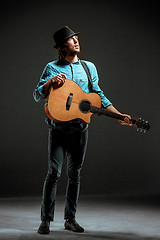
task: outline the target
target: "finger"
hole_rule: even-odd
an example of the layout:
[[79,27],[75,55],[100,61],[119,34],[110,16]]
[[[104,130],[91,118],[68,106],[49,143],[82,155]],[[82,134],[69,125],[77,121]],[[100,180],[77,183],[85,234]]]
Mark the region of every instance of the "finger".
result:
[[131,119],[131,116],[130,115],[126,115],[127,118],[130,119]]
[[126,114],[122,114],[122,116],[126,117],[130,119],[131,119],[131,116]]
[[64,80],[64,78],[62,78],[59,74],[56,79],[61,82],[65,81]]
[[125,122],[129,122],[130,121],[127,115],[124,119]]
[[67,78],[65,74],[58,74],[57,76],[61,77],[62,79],[66,79]]
[[[127,118],[126,117],[123,121],[121,120],[117,120],[119,121],[121,125],[127,125],[131,126],[132,125],[131,121]],[[127,120],[126,121],[126,119],[127,119]]]
[[66,75],[64,74],[60,74],[62,78],[67,79]]
[[[130,116],[126,116],[128,117],[125,117],[124,122],[125,125],[127,125],[131,126],[132,124],[131,120],[130,122],[131,117]],[[130,118],[129,119],[129,117],[130,117]]]
[[124,121],[120,120],[118,120],[121,125],[124,125]]
[[57,75],[56,81],[58,84],[58,85],[62,86],[63,85],[65,81],[62,77],[58,76]]

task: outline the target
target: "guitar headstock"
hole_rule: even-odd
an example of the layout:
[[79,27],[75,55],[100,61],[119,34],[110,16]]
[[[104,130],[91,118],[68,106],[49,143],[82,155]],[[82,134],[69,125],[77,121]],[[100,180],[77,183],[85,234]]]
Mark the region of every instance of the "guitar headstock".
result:
[[136,120],[135,124],[137,127],[137,131],[144,133],[150,129],[150,125],[149,125],[148,121],[142,120],[144,119],[139,118],[139,120]]

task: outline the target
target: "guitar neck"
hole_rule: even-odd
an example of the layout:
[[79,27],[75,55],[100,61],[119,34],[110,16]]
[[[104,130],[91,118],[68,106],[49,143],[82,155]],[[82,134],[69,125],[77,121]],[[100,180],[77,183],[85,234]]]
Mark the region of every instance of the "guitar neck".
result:
[[[113,117],[112,118],[124,121],[124,119],[125,117],[119,114],[111,112],[105,109],[94,106],[91,106],[90,111],[90,112],[100,115],[105,115],[109,117]],[[135,119],[131,119],[132,124],[135,124],[136,122],[136,120]]]

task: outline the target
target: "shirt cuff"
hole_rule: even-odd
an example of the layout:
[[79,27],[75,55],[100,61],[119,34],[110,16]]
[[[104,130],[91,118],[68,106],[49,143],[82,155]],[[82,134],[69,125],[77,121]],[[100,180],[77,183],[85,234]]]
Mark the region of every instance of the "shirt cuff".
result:
[[43,85],[38,88],[38,92],[41,98],[44,99],[46,98],[46,95],[43,91]]
[[102,108],[105,108],[113,104],[108,100],[108,102],[106,103],[102,103]]

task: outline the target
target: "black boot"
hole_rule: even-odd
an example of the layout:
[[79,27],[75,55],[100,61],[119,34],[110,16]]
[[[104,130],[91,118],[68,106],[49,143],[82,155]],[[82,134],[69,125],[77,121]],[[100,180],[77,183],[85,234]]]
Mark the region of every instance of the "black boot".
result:
[[39,227],[38,232],[38,233],[43,234],[49,234],[50,230],[49,227],[50,229],[50,222],[48,221],[42,221]]
[[69,219],[66,220],[64,225],[65,229],[74,231],[75,232],[84,232],[84,228],[83,228],[77,223],[75,219],[71,220],[67,220]]

